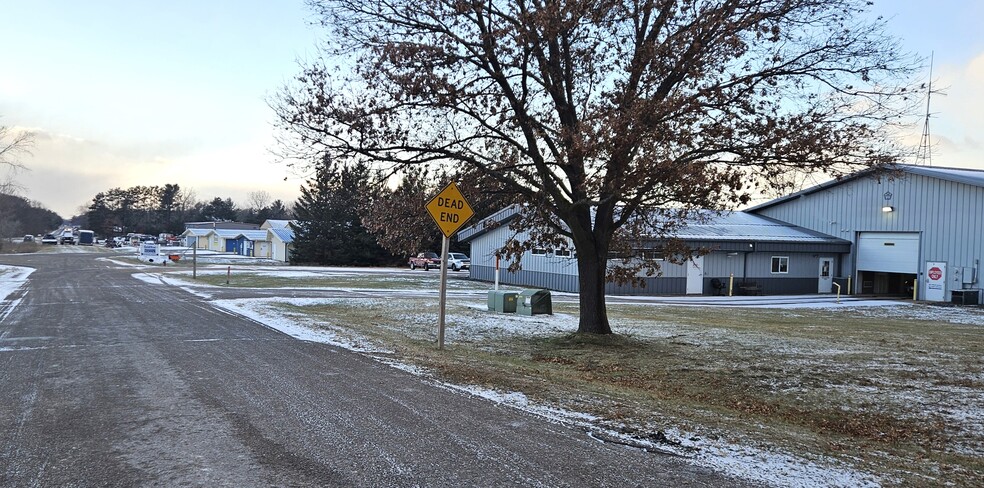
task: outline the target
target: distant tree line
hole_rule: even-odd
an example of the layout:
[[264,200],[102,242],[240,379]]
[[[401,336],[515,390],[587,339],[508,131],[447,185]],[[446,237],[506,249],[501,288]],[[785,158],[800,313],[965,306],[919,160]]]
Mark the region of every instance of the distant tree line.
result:
[[209,201],[197,201],[194,192],[183,191],[178,184],[166,184],[162,186],[136,186],[128,188],[116,188],[97,193],[82,215],[72,220],[77,224],[93,230],[100,235],[108,236],[123,235],[130,232],[154,235],[164,233],[181,234],[186,222],[213,221],[239,221],[259,224],[268,219],[291,219],[291,212],[281,200],[270,201],[270,197],[263,191],[250,194],[250,206],[243,208],[237,206],[231,198],[216,197]]
[[[512,198],[493,180],[476,173],[450,173],[421,166],[388,173],[361,162],[343,165],[326,159],[316,163],[314,174],[300,189],[300,198],[290,206],[261,191],[250,193],[245,206],[239,206],[230,198],[217,197],[206,201],[198,201],[193,192],[182,190],[178,184],[115,188],[98,193],[73,223],[93,230],[101,236],[124,235],[131,232],[155,235],[161,233],[181,234],[186,222],[210,222],[233,221],[260,224],[269,219],[295,220],[292,229],[295,234],[291,262],[297,264],[370,266],[404,264],[407,257],[422,251],[441,251],[441,233],[425,208],[427,201],[451,181],[456,181],[476,212],[476,220],[512,203]],[[467,252],[467,247],[452,240],[451,250]],[[58,225],[61,219],[45,228],[49,229]]]
[[16,195],[0,192],[0,236],[7,237],[15,237],[29,234],[34,235],[41,234],[57,227],[62,221],[62,217],[56,213],[43,207],[40,203],[31,201]]

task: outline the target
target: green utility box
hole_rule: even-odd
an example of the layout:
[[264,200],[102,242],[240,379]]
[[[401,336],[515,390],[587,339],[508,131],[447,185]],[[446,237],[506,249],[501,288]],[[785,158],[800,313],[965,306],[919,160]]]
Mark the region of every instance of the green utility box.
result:
[[519,294],[517,298],[516,310],[517,314],[525,315],[548,314],[552,314],[552,304],[550,291],[542,289],[524,289]]
[[495,311],[501,313],[515,313],[517,309],[517,292],[513,291],[493,290],[488,291],[488,307],[490,311]]

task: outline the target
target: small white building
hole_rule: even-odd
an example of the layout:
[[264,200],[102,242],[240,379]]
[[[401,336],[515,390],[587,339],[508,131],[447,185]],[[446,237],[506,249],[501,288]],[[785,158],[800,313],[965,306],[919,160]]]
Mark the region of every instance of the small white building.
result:
[[179,236],[187,247],[195,247],[198,249],[208,249],[208,234],[213,229],[195,228],[189,228],[179,235]]
[[290,261],[290,255],[293,248],[294,233],[292,229],[288,227],[286,228],[269,228],[268,230],[271,247],[271,258],[278,261],[286,263]]
[[235,240],[243,232],[242,230],[232,229],[212,229],[207,232],[206,237],[207,245],[206,249],[215,252],[227,252],[228,245],[226,241]]
[[240,232],[235,238],[226,240],[226,252],[233,252],[240,255],[261,258],[271,258],[272,248],[268,230],[245,230]]

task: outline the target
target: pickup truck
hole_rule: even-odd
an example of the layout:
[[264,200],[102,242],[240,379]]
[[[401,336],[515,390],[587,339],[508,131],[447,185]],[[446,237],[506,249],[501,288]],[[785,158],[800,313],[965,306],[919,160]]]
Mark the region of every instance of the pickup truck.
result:
[[424,269],[426,271],[432,268],[439,268],[441,264],[440,256],[436,253],[432,252],[420,252],[417,256],[409,258],[409,266],[412,271],[419,267]]

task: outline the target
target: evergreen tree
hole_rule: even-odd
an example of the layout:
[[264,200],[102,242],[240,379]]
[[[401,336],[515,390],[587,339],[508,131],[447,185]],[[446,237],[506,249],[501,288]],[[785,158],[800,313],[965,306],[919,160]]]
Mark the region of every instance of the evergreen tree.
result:
[[358,209],[374,199],[369,182],[370,172],[368,166],[363,163],[358,163],[351,166],[338,166],[326,160],[317,165],[315,177],[307,182],[301,189],[301,195],[295,206],[295,216],[299,222],[292,225],[295,235],[291,262],[296,263],[313,263],[325,265],[376,265],[393,262],[393,257],[379,246],[375,238],[363,226]]
[[202,213],[205,221],[234,221],[237,217],[237,210],[235,205],[231,198],[223,199],[219,197],[215,197],[214,199],[203,206]]

